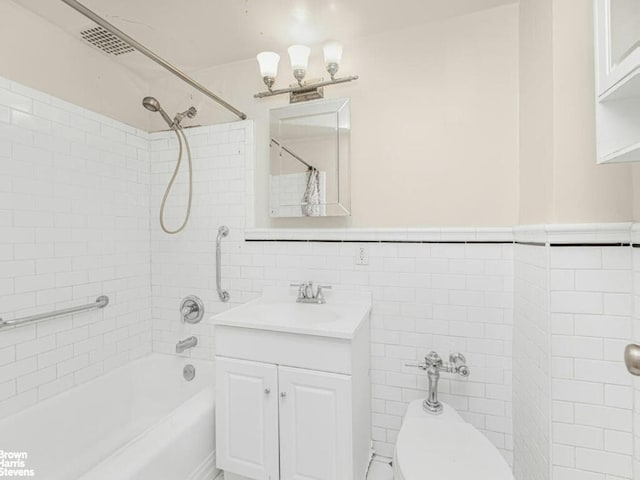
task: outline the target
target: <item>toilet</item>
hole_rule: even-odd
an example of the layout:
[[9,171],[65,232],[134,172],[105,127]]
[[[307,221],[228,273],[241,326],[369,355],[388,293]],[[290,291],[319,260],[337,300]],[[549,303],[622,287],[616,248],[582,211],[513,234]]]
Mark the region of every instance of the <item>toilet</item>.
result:
[[409,405],[397,439],[393,462],[394,480],[514,480],[513,475],[507,463],[495,446],[478,430],[472,425],[464,421],[454,409],[445,403],[441,414],[437,415],[430,414],[424,411],[421,400],[416,400]]

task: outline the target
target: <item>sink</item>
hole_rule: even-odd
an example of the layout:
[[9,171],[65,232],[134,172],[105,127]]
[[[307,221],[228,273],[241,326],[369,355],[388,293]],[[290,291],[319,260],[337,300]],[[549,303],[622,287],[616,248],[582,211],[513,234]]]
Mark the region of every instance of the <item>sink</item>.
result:
[[287,318],[291,321],[301,320],[312,323],[326,323],[335,321],[340,318],[340,313],[326,305],[320,305],[289,303],[264,303],[258,302],[245,309],[242,314],[253,317],[256,321],[270,322],[274,317],[282,317]]
[[296,303],[297,290],[288,288],[270,287],[265,289],[261,297],[248,303],[214,316],[213,320],[216,325],[264,330],[349,339],[353,337],[368,316],[371,309],[371,298],[369,293],[363,292],[348,293],[336,291],[326,292],[326,304],[310,304]]

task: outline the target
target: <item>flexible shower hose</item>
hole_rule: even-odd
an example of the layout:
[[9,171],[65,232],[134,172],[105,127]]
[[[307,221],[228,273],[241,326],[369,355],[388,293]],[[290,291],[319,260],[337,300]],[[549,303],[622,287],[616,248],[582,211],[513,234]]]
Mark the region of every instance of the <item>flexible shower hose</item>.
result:
[[[192,160],[191,153],[188,141],[181,126],[173,124],[172,128],[176,134],[179,144],[179,153],[175,169],[165,191],[162,201],[160,211],[160,225],[163,231],[168,234],[176,234],[182,231],[188,222],[190,216],[192,200]],[[187,209],[184,220],[181,226],[175,230],[169,230],[164,223],[164,213],[166,202],[180,169],[183,155],[183,138],[184,140],[184,145],[186,148],[188,160],[188,167],[189,189],[188,202]]]

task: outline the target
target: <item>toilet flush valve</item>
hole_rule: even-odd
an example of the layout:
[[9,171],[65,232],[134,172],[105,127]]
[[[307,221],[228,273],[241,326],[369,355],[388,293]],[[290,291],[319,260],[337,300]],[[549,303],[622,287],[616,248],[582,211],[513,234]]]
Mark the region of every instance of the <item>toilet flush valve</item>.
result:
[[450,355],[448,363],[443,362],[440,356],[434,351],[426,355],[423,363],[409,362],[405,365],[417,367],[428,372],[429,388],[428,397],[424,400],[423,405],[424,410],[433,414],[440,414],[443,410],[442,404],[438,399],[438,384],[440,376],[440,371],[457,374],[463,377],[469,377],[470,371],[466,363],[466,359],[462,353],[454,353]]

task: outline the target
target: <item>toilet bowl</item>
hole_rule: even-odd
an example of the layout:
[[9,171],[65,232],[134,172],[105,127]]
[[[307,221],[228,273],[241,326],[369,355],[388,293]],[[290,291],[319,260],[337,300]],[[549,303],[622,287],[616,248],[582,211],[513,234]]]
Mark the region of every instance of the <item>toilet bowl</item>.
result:
[[508,464],[494,445],[472,425],[464,421],[453,408],[445,403],[443,412],[439,415],[433,415],[423,411],[421,399],[410,403],[397,439],[393,464],[395,480],[513,480],[513,476]]

